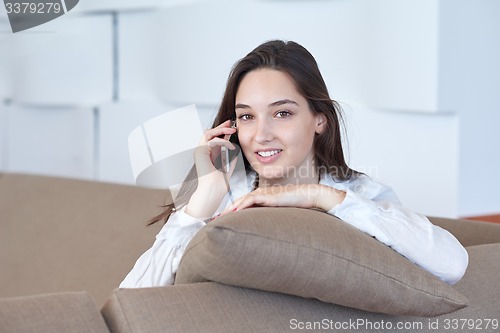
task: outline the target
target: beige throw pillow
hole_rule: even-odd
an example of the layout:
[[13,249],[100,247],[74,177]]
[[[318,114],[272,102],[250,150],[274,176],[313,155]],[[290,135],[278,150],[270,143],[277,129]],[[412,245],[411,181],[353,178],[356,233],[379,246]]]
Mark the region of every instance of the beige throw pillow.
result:
[[387,246],[335,217],[319,211],[295,208],[251,208],[216,219],[200,230],[187,247],[178,270],[175,283],[179,284],[212,281],[230,285],[295,295],[363,310],[394,315],[425,316],[434,316],[455,311],[467,306],[467,299],[453,288],[417,266]]

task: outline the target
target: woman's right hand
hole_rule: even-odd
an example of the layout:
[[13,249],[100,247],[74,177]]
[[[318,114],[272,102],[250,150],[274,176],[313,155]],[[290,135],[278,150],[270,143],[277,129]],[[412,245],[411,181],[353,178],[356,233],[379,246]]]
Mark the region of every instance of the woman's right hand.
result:
[[[202,137],[199,144],[194,153],[194,160],[196,169],[198,176],[198,187],[190,199],[185,212],[193,217],[202,218],[210,218],[219,206],[224,196],[228,190],[224,177],[230,177],[236,165],[236,158],[231,162],[230,169],[226,175],[215,167],[215,162],[220,156],[222,147],[232,150],[236,149],[235,145],[228,140],[229,136],[235,133],[237,129],[229,127],[231,123],[229,119],[227,121],[214,128],[207,130]],[[224,138],[220,138],[223,134]]]

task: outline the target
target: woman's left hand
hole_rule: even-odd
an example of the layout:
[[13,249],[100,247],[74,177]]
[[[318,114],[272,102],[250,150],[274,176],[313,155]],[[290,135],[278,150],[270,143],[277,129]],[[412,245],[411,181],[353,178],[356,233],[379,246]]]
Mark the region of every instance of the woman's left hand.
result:
[[220,215],[224,215],[230,212],[239,211],[246,208],[255,206],[276,207],[318,208],[327,211],[344,200],[346,193],[329,186],[318,184],[304,184],[300,185],[272,186],[265,188],[259,188],[238,199]]

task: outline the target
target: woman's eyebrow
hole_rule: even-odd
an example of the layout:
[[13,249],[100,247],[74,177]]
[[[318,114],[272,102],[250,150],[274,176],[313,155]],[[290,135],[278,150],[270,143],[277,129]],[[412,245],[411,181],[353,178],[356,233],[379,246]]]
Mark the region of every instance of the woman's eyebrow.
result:
[[239,103],[235,105],[235,109],[248,109],[251,107],[248,105]]
[[[269,104],[268,106],[271,107],[279,106],[287,104],[293,104],[298,106],[300,105],[296,102],[292,100],[288,99],[282,99]],[[235,105],[235,109],[250,109],[252,108],[248,105],[240,103],[239,103]]]
[[274,102],[270,104],[269,103],[269,107],[280,106],[286,104],[293,104],[299,106],[298,103],[292,100],[288,99],[283,99]]

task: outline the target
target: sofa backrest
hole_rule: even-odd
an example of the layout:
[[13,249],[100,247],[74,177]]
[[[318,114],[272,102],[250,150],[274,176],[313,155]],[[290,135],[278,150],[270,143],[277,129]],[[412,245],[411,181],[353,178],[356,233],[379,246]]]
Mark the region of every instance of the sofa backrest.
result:
[[470,220],[435,217],[429,217],[429,219],[432,223],[445,229],[452,233],[461,243],[465,247],[478,245],[500,243],[500,224],[495,223]]
[[152,245],[155,236],[161,226],[146,227],[147,219],[160,212],[160,206],[170,199],[166,191],[154,190],[128,186],[50,177],[14,174],[6,174],[0,176],[0,297],[9,297],[68,291],[88,290],[95,299],[98,305],[102,305],[132,267],[138,257]]

